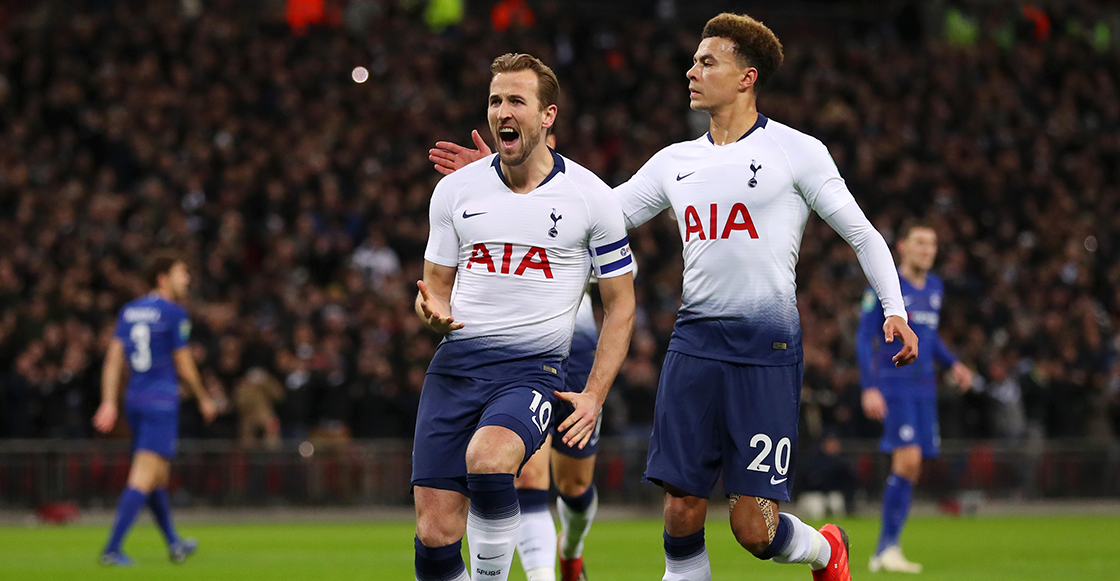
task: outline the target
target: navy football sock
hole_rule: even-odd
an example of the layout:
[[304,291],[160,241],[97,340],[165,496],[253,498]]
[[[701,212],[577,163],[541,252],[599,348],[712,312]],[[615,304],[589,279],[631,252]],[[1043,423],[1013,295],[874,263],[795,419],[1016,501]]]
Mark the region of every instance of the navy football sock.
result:
[[908,479],[893,473],[889,478],[884,492],[883,503],[881,532],[876,555],[891,546],[898,544],[904,526],[907,519],[912,499],[912,484]]
[[143,507],[148,495],[131,487],[126,487],[119,500],[116,515],[109,539],[103,550],[104,553],[116,553],[121,551],[121,545],[140,511]]
[[417,581],[456,581],[468,579],[461,553],[461,540],[451,544],[439,547],[426,547],[417,536],[414,541],[415,549],[415,576]]
[[704,541],[704,528],[696,533],[680,537],[671,536],[667,532],[663,532],[664,546],[666,558],[666,571],[663,579],[669,581],[690,580],[711,580],[711,574],[710,565]]
[[168,490],[165,488],[159,488],[152,491],[149,495],[147,500],[147,504],[163,534],[168,545],[172,545],[180,540],[171,517],[171,510]]

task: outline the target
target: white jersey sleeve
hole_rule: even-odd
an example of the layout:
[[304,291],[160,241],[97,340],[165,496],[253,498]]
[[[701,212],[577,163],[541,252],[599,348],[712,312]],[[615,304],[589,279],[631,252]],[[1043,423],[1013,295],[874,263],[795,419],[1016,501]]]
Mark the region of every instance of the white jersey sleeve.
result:
[[788,155],[796,188],[810,208],[824,219],[854,200],[826,146],[818,140],[807,135],[798,134],[801,139],[796,155]]
[[430,203],[429,212],[429,235],[424,257],[428,261],[442,266],[455,267],[459,264],[460,246],[459,237],[453,222],[455,199],[463,188],[461,184],[454,184],[455,180],[442,179],[435,187]]
[[663,150],[651,158],[631,179],[615,188],[614,192],[620,202],[627,229],[632,229],[648,221],[670,206],[670,201],[662,182],[667,159],[666,150]]
[[872,225],[854,200],[838,210],[824,217],[827,223],[851,245],[855,252],[867,279],[882,303],[885,317],[898,316],[907,321],[907,316],[899,279],[890,250],[882,236]]
[[592,257],[593,275],[598,279],[617,277],[633,271],[633,262],[622,214],[617,200],[608,191],[603,195],[589,199],[597,208],[591,207],[593,219],[589,250]]

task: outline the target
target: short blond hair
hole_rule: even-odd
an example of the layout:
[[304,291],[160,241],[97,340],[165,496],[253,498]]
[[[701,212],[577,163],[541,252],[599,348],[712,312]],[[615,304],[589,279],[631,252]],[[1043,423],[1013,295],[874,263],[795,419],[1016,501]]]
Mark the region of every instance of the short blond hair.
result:
[[525,70],[532,70],[538,76],[538,96],[541,110],[558,103],[560,91],[558,79],[553,70],[537,58],[531,55],[522,53],[508,53],[495,58],[491,66],[492,76],[505,72],[515,72]]
[[703,30],[702,38],[718,37],[727,39],[735,43],[735,52],[743,64],[756,68],[758,75],[755,85],[756,91],[768,82],[783,62],[784,55],[781,43],[774,33],[761,22],[754,19],[749,16],[730,13],[721,13],[708,21]]

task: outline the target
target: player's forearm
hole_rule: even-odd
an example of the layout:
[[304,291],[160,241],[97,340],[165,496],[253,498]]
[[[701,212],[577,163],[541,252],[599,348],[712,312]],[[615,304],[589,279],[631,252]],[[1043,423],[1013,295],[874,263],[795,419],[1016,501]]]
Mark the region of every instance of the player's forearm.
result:
[[106,353],[102,371],[101,384],[102,403],[110,402],[115,406],[119,399],[123,362],[123,345],[115,338],[110,344]]
[[627,353],[635,319],[634,302],[627,305],[615,305],[605,313],[594,361],[584,392],[595,396],[600,402],[604,401],[619,371]]
[[101,384],[101,389],[102,403],[110,402],[115,405],[117,403],[120,392],[121,374],[121,367],[120,362],[107,357],[102,371]]
[[179,376],[188,386],[197,399],[201,401],[209,397],[201,380],[201,378],[192,356],[187,349],[183,349],[175,353],[175,358],[176,368]]
[[885,317],[898,316],[906,321],[907,317],[898,276],[890,250],[882,236],[871,224],[857,204],[853,201],[825,218],[826,222],[847,241],[856,253],[858,260],[865,275],[881,302]]

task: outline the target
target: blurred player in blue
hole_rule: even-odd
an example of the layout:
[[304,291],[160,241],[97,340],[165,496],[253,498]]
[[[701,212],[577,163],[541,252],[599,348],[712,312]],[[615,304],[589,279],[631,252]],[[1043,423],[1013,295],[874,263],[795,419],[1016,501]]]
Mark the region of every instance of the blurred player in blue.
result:
[[918,336],[920,344],[931,350],[933,357],[921,357],[912,366],[896,367],[892,361],[896,350],[884,347],[880,330],[884,322],[881,305],[872,289],[866,290],[862,303],[862,316],[858,334],[857,351],[861,369],[862,403],[866,416],[884,423],[881,451],[892,453],[892,472],[884,492],[881,531],[877,549],[869,564],[871,572],[882,571],[920,573],[923,566],[907,561],[899,546],[899,539],[910,508],[913,485],[919,480],[922,458],[937,458],[940,439],[938,425],[935,363],[948,367],[961,390],[971,387],[972,374],[947,348],[938,333],[938,328],[944,290],[941,279],[930,272],[937,254],[937,234],[929,223],[909,220],[901,227],[898,240],[901,287],[911,327]]
[[170,470],[169,460],[175,455],[179,409],[179,378],[185,381],[198,399],[200,411],[207,422],[212,421],[217,411],[215,403],[204,390],[197,368],[187,345],[191,327],[185,308],[180,304],[187,296],[191,276],[186,265],[176,254],[160,251],[151,256],[146,275],[154,291],[125,305],[120,312],[116,331],[107,351],[102,374],[102,402],[93,419],[94,427],[104,433],[112,431],[118,417],[118,399],[122,372],[127,362],[130,378],[125,398],[125,414],[132,433],[133,460],[126,488],[119,500],[116,517],[100,560],[101,564],[111,566],[130,566],[134,562],[122,552],[122,543],[143,506],[150,508],[168,544],[170,560],[179,564],[197,550],[197,540],[180,538],[172,522],[167,488]]

